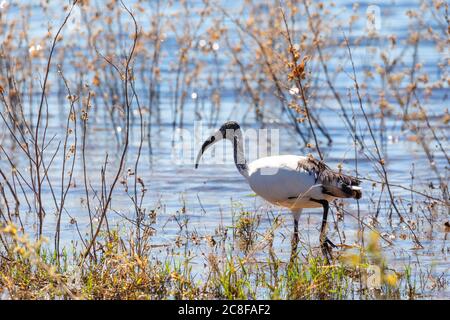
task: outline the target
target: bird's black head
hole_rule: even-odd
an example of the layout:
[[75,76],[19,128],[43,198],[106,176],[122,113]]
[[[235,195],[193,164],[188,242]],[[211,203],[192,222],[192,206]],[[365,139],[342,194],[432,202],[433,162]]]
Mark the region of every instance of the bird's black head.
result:
[[195,164],[195,168],[197,168],[200,159],[205,150],[211,146],[215,143],[223,139],[226,139],[233,140],[234,137],[240,129],[240,128],[239,124],[235,121],[227,121],[221,126],[219,130],[215,132],[215,134],[208,138],[203,144],[198,154],[197,159]]
[[233,136],[236,130],[240,130],[240,125],[235,121],[227,121],[221,126],[219,130],[222,134],[222,138],[224,139],[229,138]]

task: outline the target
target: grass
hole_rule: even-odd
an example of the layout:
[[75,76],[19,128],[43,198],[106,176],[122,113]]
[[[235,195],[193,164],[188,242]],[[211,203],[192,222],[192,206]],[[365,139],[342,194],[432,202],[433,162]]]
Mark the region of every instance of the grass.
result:
[[[335,260],[331,265],[326,264],[317,250],[306,252],[293,252],[290,258],[284,260],[273,254],[263,254],[272,240],[268,237],[253,232],[249,238],[242,238],[241,231],[236,231],[236,237],[210,245],[210,250],[204,260],[203,273],[198,273],[198,267],[191,256],[173,252],[163,257],[149,245],[142,244],[143,251],[140,255],[135,251],[136,244],[129,241],[134,235],[120,236],[124,230],[112,230],[106,238],[99,237],[95,246],[100,249],[97,257],[89,256],[84,259],[83,252],[75,246],[63,250],[60,265],[54,251],[47,249],[46,240],[32,241],[12,224],[1,227],[0,233],[8,245],[9,253],[0,260],[0,296],[9,299],[262,299],[397,299],[402,298],[413,299],[422,297],[420,290],[414,283],[412,274],[417,272],[411,264],[397,271],[389,266],[381,249],[379,235],[371,233],[367,246],[359,250],[345,249],[335,252]],[[257,228],[255,219],[251,222],[246,220],[244,228]],[[432,289],[437,292],[445,290],[445,286]],[[243,212],[240,219],[247,219],[248,212]],[[254,260],[254,254],[259,254],[261,261]],[[241,247],[243,241],[248,242],[248,246]],[[255,243],[259,243],[259,249],[255,250]],[[149,237],[143,242],[151,241]],[[199,244],[195,250],[203,246]]]

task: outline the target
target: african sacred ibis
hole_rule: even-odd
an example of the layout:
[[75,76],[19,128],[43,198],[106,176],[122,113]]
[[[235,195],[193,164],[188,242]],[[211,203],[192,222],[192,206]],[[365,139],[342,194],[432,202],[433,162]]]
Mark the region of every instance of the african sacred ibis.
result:
[[249,163],[245,159],[242,133],[239,124],[234,121],[228,121],[216,132],[204,142],[198,154],[195,165],[196,169],[205,150],[222,139],[230,140],[233,144],[234,161],[238,170],[247,181],[251,189],[258,195],[273,204],[288,208],[292,211],[294,219],[294,241],[298,243],[298,220],[303,208],[310,208],[323,207],[323,216],[320,234],[320,243],[322,251],[327,261],[332,252],[330,246],[336,247],[326,236],[326,227],[329,202],[337,198],[351,198],[360,199],[362,195],[360,185],[360,180],[354,177],[333,171],[321,161],[310,157],[291,155],[272,156],[261,158]]

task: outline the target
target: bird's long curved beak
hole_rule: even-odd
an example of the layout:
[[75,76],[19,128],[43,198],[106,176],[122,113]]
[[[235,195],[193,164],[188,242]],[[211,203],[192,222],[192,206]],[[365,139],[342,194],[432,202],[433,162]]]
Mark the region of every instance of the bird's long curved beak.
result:
[[198,166],[198,165],[203,154],[207,149],[217,142],[223,139],[223,135],[220,130],[213,135],[208,138],[203,144],[197,156],[195,164],[195,167],[197,170]]

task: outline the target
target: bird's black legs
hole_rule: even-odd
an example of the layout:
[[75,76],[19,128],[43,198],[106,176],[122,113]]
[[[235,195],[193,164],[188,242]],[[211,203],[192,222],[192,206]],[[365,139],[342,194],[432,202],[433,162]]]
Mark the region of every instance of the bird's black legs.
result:
[[301,209],[296,209],[298,210],[292,210],[292,212],[294,219],[294,232],[292,240],[293,248],[295,247],[295,251],[296,250],[298,242],[299,242],[299,238],[298,225],[301,212]]
[[291,260],[296,256],[297,252],[298,244],[299,240],[298,229],[298,220],[296,219],[294,219],[294,232],[291,243]]
[[298,220],[296,219],[294,219],[294,230],[293,241],[296,243],[298,243],[299,239],[298,232]]
[[294,218],[294,232],[291,243],[291,249],[290,264],[291,266],[294,262],[295,263],[297,256],[297,252],[299,239],[298,230],[298,220],[295,216]]
[[299,220],[301,212],[301,208],[300,210],[292,210],[292,212],[294,219],[294,232],[292,237],[291,246],[291,256],[290,263],[294,263],[296,260],[297,256],[297,252],[299,240],[299,233],[298,228]]
[[323,206],[324,211],[323,212],[323,216],[321,228],[320,233],[320,242],[322,254],[323,254],[327,262],[328,264],[332,258],[331,251],[332,251],[331,247],[336,248],[336,247],[326,236],[327,218],[329,207],[329,203],[325,200],[320,200],[312,199],[310,200],[319,203]]

